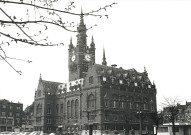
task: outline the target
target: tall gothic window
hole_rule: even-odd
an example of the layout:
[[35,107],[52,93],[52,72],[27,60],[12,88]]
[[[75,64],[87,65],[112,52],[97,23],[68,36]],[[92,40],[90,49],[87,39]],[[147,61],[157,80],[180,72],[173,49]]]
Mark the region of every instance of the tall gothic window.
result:
[[76,98],[75,105],[75,118],[78,118],[79,108],[78,98],[77,100]]
[[75,112],[75,107],[74,100],[72,100],[71,105],[71,117],[74,118]]
[[88,108],[94,108],[95,106],[95,96],[92,94],[91,93],[88,97]]
[[51,106],[48,102],[47,107],[47,114],[51,114]]
[[148,110],[148,99],[146,97],[144,100],[143,108],[144,110]]
[[130,97],[129,102],[129,108],[132,109],[133,109],[133,97]]
[[67,118],[70,118],[71,116],[71,110],[70,101],[68,101],[67,104]]
[[113,108],[117,108],[118,106],[118,99],[117,95],[113,95],[112,98],[112,102],[111,100],[112,106]]

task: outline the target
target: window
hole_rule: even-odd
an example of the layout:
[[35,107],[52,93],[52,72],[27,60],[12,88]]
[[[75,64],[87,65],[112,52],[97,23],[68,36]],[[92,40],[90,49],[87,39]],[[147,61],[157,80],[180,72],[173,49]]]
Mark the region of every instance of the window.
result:
[[60,113],[63,113],[63,104],[64,103],[60,104]]
[[71,105],[71,117],[74,118],[75,116],[74,117],[75,113],[75,109],[74,100],[72,100]]
[[154,107],[155,106],[151,105],[151,111],[154,111]]
[[79,108],[79,104],[77,99],[75,102],[75,118],[78,118]]
[[19,117],[20,115],[20,113],[16,113],[16,117]]
[[89,84],[93,84],[93,76],[90,76],[89,79]]
[[51,124],[51,118],[47,118],[47,124]]
[[159,127],[158,130],[158,132],[168,132],[168,127]]
[[[177,132],[179,132],[179,127],[174,127],[174,131]],[[172,130],[173,132],[173,127]]]
[[2,116],[5,116],[7,114],[4,112],[2,112]]
[[121,104],[121,108],[126,108],[126,105],[124,101],[122,101]]
[[88,97],[88,108],[94,108],[95,106],[95,96],[92,94],[91,93]]
[[20,110],[21,109],[20,106],[17,106],[17,110]]
[[105,100],[104,104],[105,102],[105,107],[108,107],[108,100]]
[[56,107],[56,114],[58,114],[59,110],[59,104],[57,104]]
[[2,107],[4,110],[6,107],[6,105],[3,104]]
[[4,118],[2,118],[2,122],[0,123],[5,124],[6,124],[6,119]]
[[40,124],[41,122],[41,117],[37,117],[36,120],[37,124]]
[[20,119],[18,117],[16,120],[17,125],[18,124],[20,124]]
[[94,120],[95,118],[95,112],[91,111],[92,112],[88,112],[88,120]]
[[10,110],[14,109],[13,108],[12,104],[10,107]]
[[13,120],[12,119],[8,119],[7,122],[7,124],[12,125]]
[[133,109],[133,103],[131,101],[129,104],[129,108],[132,109]]
[[51,106],[48,102],[47,107],[47,114],[51,114]]
[[70,118],[71,116],[71,110],[70,101],[68,101],[67,104],[67,118]]
[[136,103],[136,108],[138,111],[139,107],[139,103]]
[[108,121],[109,119],[109,112],[107,110],[105,113],[105,120]]
[[12,112],[9,112],[9,115],[10,117],[13,116]]
[[47,127],[47,131],[50,132],[51,131],[51,127]]
[[112,106],[113,108],[117,108],[117,101],[113,100],[115,101],[112,101]]
[[118,119],[117,115],[114,115],[113,117],[113,121],[117,121]]
[[42,112],[42,104],[40,102],[37,106],[36,110],[37,114],[41,114]]
[[105,130],[109,130],[109,129],[108,125],[105,125]]

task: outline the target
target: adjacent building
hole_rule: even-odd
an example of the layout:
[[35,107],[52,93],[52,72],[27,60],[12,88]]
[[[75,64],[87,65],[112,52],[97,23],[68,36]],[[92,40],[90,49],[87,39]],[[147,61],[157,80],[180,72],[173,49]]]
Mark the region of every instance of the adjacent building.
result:
[[84,24],[83,13],[80,17],[80,22],[77,28],[77,45],[74,46],[71,39],[69,45],[68,56],[69,82],[63,83],[44,80],[40,75],[38,86],[35,92],[34,109],[34,130],[46,132],[58,132],[83,135],[88,134],[93,135],[110,134],[125,134],[133,132],[137,135],[139,134],[140,126],[140,121],[143,135],[147,132],[153,132],[153,128],[148,116],[149,113],[157,110],[156,101],[156,89],[155,84],[150,82],[146,68],[145,68],[143,72],[139,72],[134,69],[124,69],[120,66],[118,69],[117,65],[107,66],[107,63],[104,49],[103,54],[103,59],[102,64],[96,64],[95,59],[96,58],[95,51],[96,50],[93,36],[89,47],[87,44],[86,25]]
[[21,130],[22,120],[23,104],[19,103],[14,103],[4,99],[3,99],[1,100],[0,101],[0,132],[7,131],[17,131],[15,130],[19,131]]
[[23,112],[22,123],[22,131],[31,132],[34,130],[34,125],[33,127],[34,121],[34,116],[33,118],[34,110],[34,103],[33,103],[29,106],[27,106]]

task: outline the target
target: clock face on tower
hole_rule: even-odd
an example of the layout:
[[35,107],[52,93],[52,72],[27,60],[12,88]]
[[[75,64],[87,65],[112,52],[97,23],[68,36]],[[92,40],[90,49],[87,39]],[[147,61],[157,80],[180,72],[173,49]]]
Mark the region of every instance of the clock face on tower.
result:
[[90,60],[91,62],[91,58],[90,54],[86,54],[85,56],[85,60],[89,62]]
[[71,60],[73,63],[76,59],[76,55],[74,53],[71,58]]

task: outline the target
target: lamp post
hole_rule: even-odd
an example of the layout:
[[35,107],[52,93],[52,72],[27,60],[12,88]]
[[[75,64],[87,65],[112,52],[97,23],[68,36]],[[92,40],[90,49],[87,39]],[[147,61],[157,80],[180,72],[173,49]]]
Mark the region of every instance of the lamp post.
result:
[[142,135],[142,111],[139,110],[137,113],[140,121],[140,135]]

